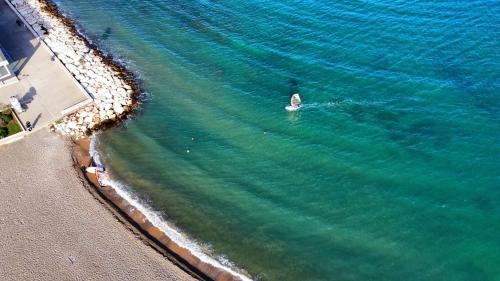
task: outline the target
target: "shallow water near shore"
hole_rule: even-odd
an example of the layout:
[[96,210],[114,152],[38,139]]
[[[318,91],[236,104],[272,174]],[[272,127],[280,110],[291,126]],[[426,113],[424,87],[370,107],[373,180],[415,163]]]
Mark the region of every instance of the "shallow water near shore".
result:
[[[99,136],[99,150],[114,179],[125,183],[142,200],[197,241],[210,247],[214,255],[225,258],[257,279],[276,280],[498,280],[500,276],[500,150],[498,144],[500,137],[500,8],[495,1],[434,2],[378,1],[304,1],[190,1],[56,0],[57,4],[77,21],[89,37],[126,62],[130,68],[140,74],[150,98],[137,118],[128,122],[126,127],[109,130]],[[290,113],[285,111],[290,91],[299,90],[305,105],[301,111]]]

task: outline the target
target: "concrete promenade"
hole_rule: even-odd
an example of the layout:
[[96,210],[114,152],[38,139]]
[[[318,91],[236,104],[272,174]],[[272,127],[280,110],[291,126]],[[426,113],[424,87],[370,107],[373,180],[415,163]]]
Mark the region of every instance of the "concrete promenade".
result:
[[64,110],[80,103],[93,100],[75,83],[76,81],[64,67],[59,60],[50,53],[40,40],[33,35],[24,24],[19,25],[16,21],[18,17],[3,0],[0,0],[0,43],[12,59],[11,65],[12,69],[18,76],[20,82],[0,88],[0,103],[9,104],[10,96],[17,96],[26,111],[18,115],[24,124],[29,121],[33,124],[34,130],[40,129],[61,118]]

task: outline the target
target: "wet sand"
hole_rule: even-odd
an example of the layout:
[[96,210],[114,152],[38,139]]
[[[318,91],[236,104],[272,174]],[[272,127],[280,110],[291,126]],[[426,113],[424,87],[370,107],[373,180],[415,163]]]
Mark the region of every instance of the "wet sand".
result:
[[70,144],[57,135],[41,130],[16,143],[0,147],[0,280],[194,280],[193,278],[146,244],[114,217],[112,213],[88,192],[86,181],[82,180],[73,166]]

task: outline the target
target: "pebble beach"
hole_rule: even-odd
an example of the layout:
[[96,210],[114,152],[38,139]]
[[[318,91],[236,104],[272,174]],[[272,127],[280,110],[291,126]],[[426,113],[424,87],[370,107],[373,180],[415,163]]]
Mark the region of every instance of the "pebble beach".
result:
[[[0,43],[15,59],[16,49],[10,30],[31,32],[43,48],[46,63],[61,70],[59,75],[45,67],[43,83],[30,85],[37,71],[32,58],[19,75],[18,96],[38,90],[26,113],[54,118],[36,125],[76,139],[73,149],[76,171],[93,184],[89,190],[125,226],[164,257],[195,278],[213,280],[253,279],[258,280],[448,280],[453,281],[500,280],[500,228],[499,155],[500,123],[498,27],[499,6],[491,1],[439,2],[427,0],[413,2],[357,1],[248,1],[2,0],[19,13],[22,24],[0,15]],[[5,156],[5,162],[18,167],[0,169],[1,187],[8,184],[5,211],[17,208],[19,217],[3,212],[7,224],[22,218],[19,228],[5,228],[5,257],[0,256],[0,267],[5,258],[15,259],[40,244],[21,244],[14,235],[24,235],[23,225],[35,225],[34,220],[45,220],[47,211],[26,211],[21,199],[35,206],[40,201],[69,212],[71,200],[59,196],[48,200],[42,191],[23,191],[34,168],[45,167],[31,180],[45,186],[68,171],[59,164],[48,174],[45,163],[35,159],[55,149],[35,145],[33,150],[16,144],[15,148],[0,149],[0,157],[21,150],[20,156]],[[77,255],[44,242],[53,230],[46,226],[36,238],[58,265],[88,260],[99,266],[115,256],[100,248]],[[81,208],[70,219],[87,226],[76,229],[93,234],[102,214]],[[299,93],[303,107],[293,113],[286,110],[294,93]],[[124,278],[108,265],[98,273],[113,280]],[[79,231],[60,231],[56,234],[77,237],[75,243],[89,243]],[[80,89],[65,91],[57,77],[64,77]],[[115,251],[124,242],[105,232]],[[134,269],[148,271],[152,268],[127,262],[125,271]],[[91,166],[105,166],[105,175],[91,173]],[[65,279],[93,279],[91,270],[86,275],[70,276]],[[27,259],[19,263],[27,272],[35,262]],[[42,135],[37,131],[26,134],[25,143]],[[7,87],[0,89],[0,98],[11,96]],[[8,274],[23,280],[17,273],[15,262]],[[46,114],[42,109],[52,104],[60,106]],[[40,279],[57,279],[61,276],[43,275]],[[78,103],[77,91],[88,99]],[[56,97],[64,97],[69,101],[63,106]],[[140,275],[136,279],[148,279],[150,275]],[[58,224],[65,221],[62,213]]]
[[71,155],[71,143],[56,135],[45,130],[41,130],[13,144],[0,147],[2,177],[0,177],[0,280],[9,280],[194,280],[193,278],[147,245],[121,223],[98,201],[88,191],[86,181],[80,178],[73,166]]

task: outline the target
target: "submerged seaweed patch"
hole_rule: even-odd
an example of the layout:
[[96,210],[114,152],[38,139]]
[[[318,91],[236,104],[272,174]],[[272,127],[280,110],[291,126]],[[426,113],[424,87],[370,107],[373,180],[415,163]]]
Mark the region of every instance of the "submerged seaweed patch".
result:
[[111,27],[107,27],[101,36],[102,41],[103,40],[106,40],[111,36],[112,32],[112,31]]
[[[369,123],[382,129],[386,132],[389,139],[399,144],[408,148],[412,147],[420,143],[429,142],[436,147],[442,147],[449,143],[451,137],[449,129],[443,128],[435,121],[431,119],[418,119],[420,116],[409,116],[409,113],[403,110],[390,110],[372,105],[352,104],[347,110],[354,122],[359,123]],[[417,119],[414,121],[411,119]]]

